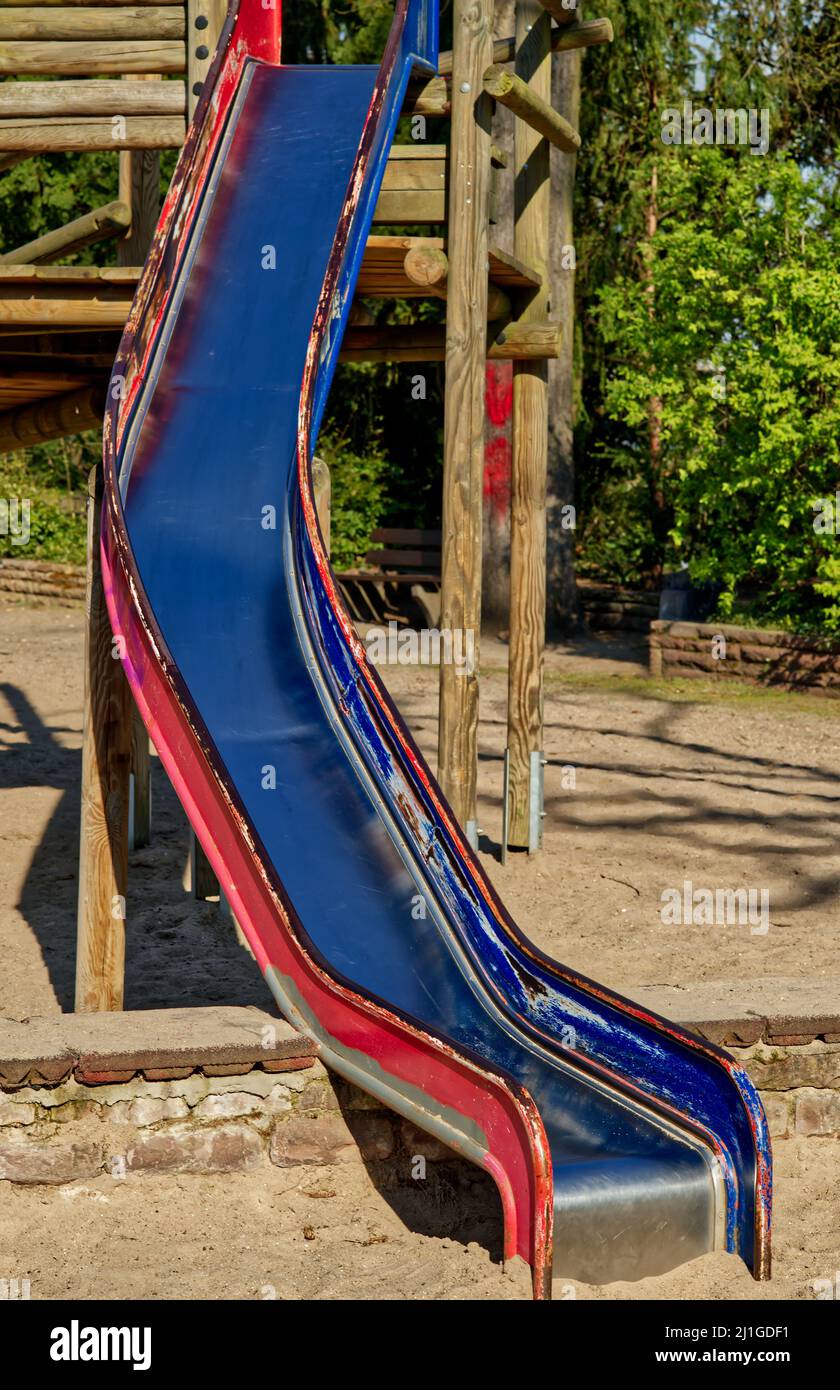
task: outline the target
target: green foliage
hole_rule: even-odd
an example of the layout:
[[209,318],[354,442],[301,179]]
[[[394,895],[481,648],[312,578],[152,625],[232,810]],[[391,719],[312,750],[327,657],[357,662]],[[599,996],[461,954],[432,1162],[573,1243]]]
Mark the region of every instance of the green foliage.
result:
[[814,532],[814,499],[834,496],[840,461],[840,286],[835,191],[817,172],[804,173],[792,159],[733,158],[721,149],[693,149],[659,161],[660,226],[653,244],[654,312],[646,283],[631,273],[620,275],[599,293],[601,327],[615,364],[605,386],[606,411],[628,429],[627,453],[641,469],[651,396],[661,401],[663,467],[672,561],[689,560],[693,577],[722,583],[721,615],[734,612],[739,591],[760,585],[767,619],[821,621],[840,631],[840,573],[834,537]]
[[24,452],[0,456],[0,499],[17,501],[16,516],[21,517],[21,504],[27,504],[28,534],[25,544],[17,544],[13,536],[0,534],[0,556],[7,555],[16,558],[34,558],[80,564],[85,560],[86,536],[85,493],[79,484],[77,456],[84,452],[83,435],[74,440],[63,440],[68,484],[63,489],[55,483],[52,460],[42,459],[39,467],[31,468]]

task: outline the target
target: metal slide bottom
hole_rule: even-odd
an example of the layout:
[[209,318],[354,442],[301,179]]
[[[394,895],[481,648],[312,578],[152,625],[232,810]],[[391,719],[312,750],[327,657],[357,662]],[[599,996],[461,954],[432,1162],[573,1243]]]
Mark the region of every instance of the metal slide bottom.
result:
[[395,66],[375,134],[376,69],[286,68],[245,61],[214,150],[192,186],[192,220],[175,212],[157,256],[174,247],[165,291],[138,308],[123,360],[146,354],[133,396],[114,413],[106,564],[112,620],[127,642],[126,668],[153,737],[257,954],[281,1010],[321,1041],[325,1061],[493,1173],[504,1201],[507,1254],[522,1253],[536,1267],[553,1257],[555,1274],[596,1283],[654,1275],[714,1248],[729,1248],[766,1273],[766,1201],[759,1201],[769,1182],[763,1114],[749,1083],[722,1054],[546,961],[515,931],[458,836],[433,781],[356,645],[336,599],[314,526],[300,431],[317,427],[409,62]]

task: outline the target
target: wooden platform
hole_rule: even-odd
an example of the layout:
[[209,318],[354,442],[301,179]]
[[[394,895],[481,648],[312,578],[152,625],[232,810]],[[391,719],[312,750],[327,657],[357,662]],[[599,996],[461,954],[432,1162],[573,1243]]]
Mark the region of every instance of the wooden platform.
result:
[[[141,267],[106,267],[0,264],[0,438],[14,438],[17,433],[6,428],[14,423],[4,412],[26,410],[90,385],[105,384],[141,273]],[[407,276],[405,265],[406,252],[417,247],[443,250],[444,238],[391,235],[380,235],[369,238],[358,284],[360,298],[428,298],[431,292]],[[404,328],[350,329],[345,354],[351,360],[388,360],[392,350],[396,360],[442,360],[443,330],[432,325],[418,340],[413,358],[405,345],[410,332]],[[538,287],[539,276],[515,258],[495,248],[489,251],[489,281],[506,291]]]

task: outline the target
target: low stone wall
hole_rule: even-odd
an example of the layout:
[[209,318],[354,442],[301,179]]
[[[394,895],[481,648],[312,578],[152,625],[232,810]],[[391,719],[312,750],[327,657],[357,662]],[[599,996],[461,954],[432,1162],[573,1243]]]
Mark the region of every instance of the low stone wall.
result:
[[34,599],[48,598],[69,606],[76,606],[84,602],[86,577],[84,566],[14,557],[0,556],[0,596]]
[[658,678],[736,678],[760,685],[774,685],[792,689],[801,688],[834,696],[840,694],[840,644],[781,631],[757,629],[723,624],[704,624],[655,620],[651,625],[649,639],[650,674]]
[[[16,1023],[0,1019],[0,1179],[23,1184],[63,1184],[108,1176],[115,1180],[139,1179],[146,1173],[218,1173],[253,1170],[271,1164],[282,1167],[362,1162],[377,1165],[385,1183],[400,1184],[416,1180],[418,1157],[432,1164],[464,1166],[451,1151],[356,1088],[327,1073],[311,1043],[281,1021],[257,1009],[197,1009],[128,1014],[66,1016]],[[840,1137],[840,1016],[724,1016],[720,1018],[695,1021],[691,1026],[727,1048],[744,1066],[762,1095],[773,1136]],[[663,1013],[661,991],[641,991],[643,1002]]]
[[68,1015],[18,1022],[0,1019],[0,1179],[28,1184],[62,1184],[107,1175],[118,1180],[148,1173],[212,1173],[253,1170],[266,1163],[282,1166],[391,1161],[395,1177],[410,1180],[417,1156],[431,1162],[455,1161],[452,1152],[353,1087],[327,1074],[313,1045],[284,1022],[257,1009],[191,1009],[128,1014]]
[[619,630],[647,632],[652,621],[657,618],[659,609],[659,594],[640,590],[631,590],[615,585],[608,585],[580,578],[577,582],[578,594],[582,612],[589,627],[594,630]]

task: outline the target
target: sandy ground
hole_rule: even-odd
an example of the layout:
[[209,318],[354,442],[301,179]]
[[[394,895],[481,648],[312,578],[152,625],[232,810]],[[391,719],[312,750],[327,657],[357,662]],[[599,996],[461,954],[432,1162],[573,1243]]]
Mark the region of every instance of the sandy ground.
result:
[[[840,706],[832,701],[729,689],[723,698],[699,682],[665,688],[646,680],[639,647],[590,641],[550,653],[547,670],[545,853],[498,862],[506,698],[505,647],[494,641],[484,646],[479,782],[482,861],[523,930],[559,959],[628,994],[637,986],[751,977],[836,975],[840,969],[840,911],[837,904]],[[33,1297],[273,1297],[300,1297],[517,1298],[528,1292],[525,1272],[497,1265],[500,1234],[495,1192],[480,1180],[441,1198],[388,1194],[361,1168],[170,1180],[105,1181],[57,1190],[0,1187],[0,1272],[31,1278]],[[0,615],[0,1010],[16,1018],[72,1009],[82,672],[82,617],[72,610],[7,606]],[[126,992],[129,1009],[218,1002],[271,1005],[251,957],[239,947],[223,909],[191,901],[186,890],[187,830],[178,802],[153,760],[153,845],[131,857]],[[713,1255],[660,1279],[577,1292],[580,1297],[809,1297],[809,1283],[840,1269],[840,1148],[833,1139],[777,1143],[776,1276],[768,1288],[756,1286],[735,1259]],[[697,886],[769,889],[771,927],[765,936],[743,927],[664,927],[659,916],[661,893],[688,878]],[[435,760],[436,672],[398,667],[383,673],[425,752]]]

